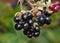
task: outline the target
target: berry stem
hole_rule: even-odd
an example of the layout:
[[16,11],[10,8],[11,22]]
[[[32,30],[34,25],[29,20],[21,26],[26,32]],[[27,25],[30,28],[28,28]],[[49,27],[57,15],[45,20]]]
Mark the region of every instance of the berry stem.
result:
[[20,7],[22,11],[22,5],[23,1],[21,0],[17,0],[20,2]]
[[45,0],[40,0],[41,2],[45,2]]

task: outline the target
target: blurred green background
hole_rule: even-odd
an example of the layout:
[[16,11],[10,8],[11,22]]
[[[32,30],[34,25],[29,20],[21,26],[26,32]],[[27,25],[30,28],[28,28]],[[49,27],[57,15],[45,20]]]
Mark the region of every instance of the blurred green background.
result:
[[[60,11],[57,13],[55,13],[51,16],[52,22],[51,24],[47,26],[47,25],[42,26],[41,29],[41,33],[39,37],[35,39],[30,39],[26,36],[23,34],[23,30],[19,31],[16,31],[14,28],[14,21],[13,20],[15,13],[20,11],[20,7],[18,5],[17,7],[13,9],[14,8],[9,7],[1,2],[3,1],[1,0],[0,1],[0,43],[60,43]],[[25,9],[27,8],[23,6],[23,9]]]

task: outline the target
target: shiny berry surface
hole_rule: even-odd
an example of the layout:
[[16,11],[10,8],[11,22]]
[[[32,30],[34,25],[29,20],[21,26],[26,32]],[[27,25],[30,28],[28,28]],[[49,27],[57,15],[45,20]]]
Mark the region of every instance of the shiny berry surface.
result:
[[51,23],[51,19],[48,17],[45,18],[45,23],[49,25]]
[[39,30],[40,32],[40,28],[37,24],[34,29],[34,30],[38,32]]
[[28,19],[28,15],[27,14],[23,14],[22,17],[23,21],[29,20]]
[[15,16],[14,18],[14,22],[19,22],[20,20],[18,16]]
[[60,2],[58,0],[54,0],[49,7],[49,9],[50,9],[54,12],[58,12],[60,9]]
[[43,16],[40,16],[38,19],[38,24],[43,25],[45,22],[45,20]]
[[32,36],[37,37],[40,35],[40,32],[34,32],[34,35]]
[[22,25],[17,23],[16,25],[15,23],[15,29],[17,30],[21,30],[22,29]]
[[56,4],[53,3],[48,7],[52,10],[56,7]]
[[29,28],[29,24],[27,23],[25,23],[23,27],[25,30]]
[[53,12],[58,12],[60,10],[60,6],[56,6],[53,10]]
[[29,34],[28,37],[31,38],[32,38],[32,34]]
[[33,25],[33,20],[29,19],[31,20],[28,21],[29,25]]

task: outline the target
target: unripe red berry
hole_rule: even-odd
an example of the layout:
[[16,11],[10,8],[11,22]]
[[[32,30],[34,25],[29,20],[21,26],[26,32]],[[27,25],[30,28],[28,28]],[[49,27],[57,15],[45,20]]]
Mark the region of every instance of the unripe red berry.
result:
[[53,10],[53,12],[58,12],[60,10],[60,6],[57,5]]
[[53,2],[49,7],[49,9],[53,10],[56,6],[55,2],[54,4]]

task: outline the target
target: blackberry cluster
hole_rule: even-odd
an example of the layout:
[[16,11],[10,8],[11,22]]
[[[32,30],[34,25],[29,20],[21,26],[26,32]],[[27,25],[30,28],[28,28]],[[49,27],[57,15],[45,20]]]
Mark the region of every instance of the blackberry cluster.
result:
[[14,20],[16,24],[15,23],[15,28],[16,30],[20,30],[23,29],[23,33],[28,37],[30,38],[34,37],[38,37],[40,34],[40,26],[43,26],[45,24],[49,25],[51,23],[51,19],[50,18],[51,14],[50,14],[46,11],[46,7],[45,6],[41,12],[40,10],[41,14],[40,16],[33,16],[33,13],[30,13],[30,12],[22,14],[21,19],[18,17],[20,16],[16,16],[15,15]]

